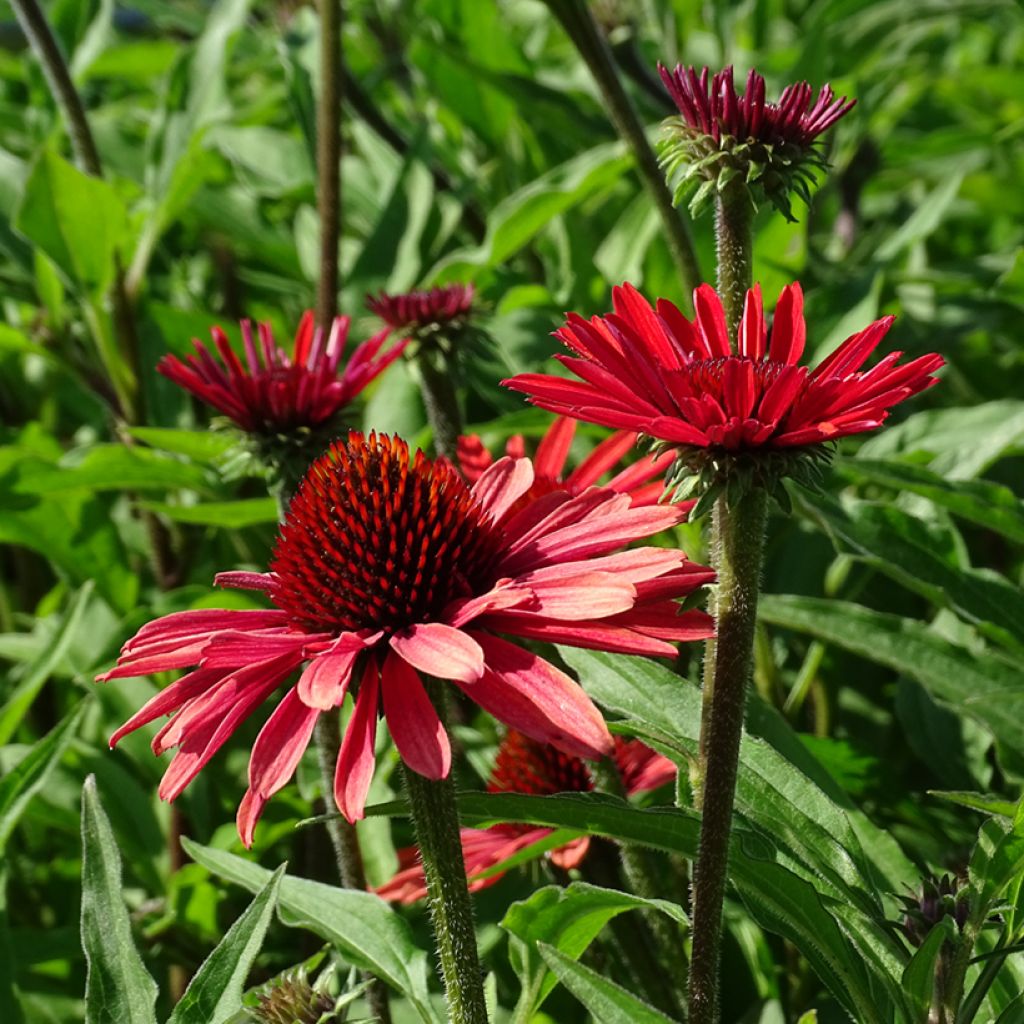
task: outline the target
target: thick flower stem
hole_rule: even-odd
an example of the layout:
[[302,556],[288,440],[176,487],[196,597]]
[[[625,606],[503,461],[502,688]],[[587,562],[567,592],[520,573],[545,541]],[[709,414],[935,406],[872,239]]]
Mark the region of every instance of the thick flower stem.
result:
[[436,454],[444,456],[457,465],[457,454],[458,438],[462,431],[462,419],[451,367],[451,361],[438,344],[421,343],[415,359],[421,382],[421,391],[428,419],[432,430]]
[[715,510],[715,544],[712,563],[718,572],[717,601],[717,640],[709,649],[705,678],[713,683],[710,701],[705,700],[698,768],[702,798],[702,819],[697,861],[694,870],[692,920],[692,953],[689,990],[689,1024],[718,1024],[718,982],[722,912],[728,872],[728,853],[747,688],[752,666],[760,569],[762,563],[767,501],[764,490],[754,489],[729,506],[725,496],[719,497]]
[[[429,780],[403,764],[405,784],[425,874],[428,898],[445,987],[451,1024],[486,1024],[488,1018],[484,993],[483,976],[478,957],[471,903],[460,838],[460,827],[453,779]],[[435,680],[425,680],[428,691],[442,721],[447,729],[443,685]]]
[[697,287],[702,278],[695,250],[687,224],[673,204],[672,196],[638,115],[619,78],[611,51],[585,0],[546,0],[548,6],[564,28],[591,72],[599,88],[617,132],[632,150],[638,171],[654,202],[662,221],[669,250],[688,291]]
[[[363,891],[368,889],[356,828],[342,817],[330,817],[326,824],[339,872],[341,883],[346,888]],[[315,729],[315,739],[325,803],[329,811],[334,782],[335,764],[341,741],[337,712],[319,715]],[[382,1024],[391,1024],[391,1017],[388,990],[382,981],[365,971],[363,977],[368,983],[366,994],[367,1008],[374,1020]]]
[[717,196],[715,225],[716,237],[717,289],[722,301],[731,337],[736,337],[743,310],[746,293],[752,283],[752,228],[754,209],[745,187],[736,179]]
[[340,176],[342,93],[342,0],[319,0],[320,22],[320,93],[317,111],[317,145],[318,209],[320,220],[320,268],[317,299],[317,321],[326,332],[337,313],[337,295],[339,283],[339,268],[338,255],[341,219],[341,180]]

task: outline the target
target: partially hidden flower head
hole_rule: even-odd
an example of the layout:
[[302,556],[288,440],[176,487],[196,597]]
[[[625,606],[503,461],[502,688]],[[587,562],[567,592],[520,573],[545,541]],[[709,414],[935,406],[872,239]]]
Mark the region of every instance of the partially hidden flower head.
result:
[[447,776],[452,758],[448,740],[420,674],[454,683],[483,709],[511,727],[576,757],[598,758],[612,752],[612,739],[598,709],[569,675],[506,636],[629,653],[673,656],[675,642],[707,638],[714,630],[709,616],[675,603],[712,578],[711,571],[666,548],[622,546],[676,525],[684,516],[675,506],[631,507],[629,496],[594,487],[576,495],[557,490],[522,506],[520,499],[534,484],[534,468],[528,459],[501,458],[470,487],[444,458],[432,461],[397,438],[352,432],[312,464],[290,505],[267,573],[221,573],[218,584],[264,592],[274,607],[260,610],[197,610],[174,613],[147,624],[124,647],[117,665],[102,680],[187,668],[192,670],[158,694],[113,735],[111,742],[165,714],[174,714],[153,740],[156,753],[178,748],[159,789],[165,800],[177,797],[249,714],[287,685],[251,749],[248,791],[238,812],[239,833],[247,845],[267,800],[291,778],[321,713],[335,713],[349,691],[355,695],[355,706],[338,754],[335,790],[337,806],[351,822],[361,817],[373,770],[377,719],[382,716],[407,767],[433,780]]
[[410,333],[418,337],[431,332],[462,328],[472,315],[476,288],[471,284],[452,284],[424,290],[390,294],[383,291],[375,295],[366,295],[366,307],[393,329]]
[[348,317],[336,317],[326,337],[322,328],[314,325],[313,313],[307,310],[300,321],[291,354],[275,342],[269,323],[242,321],[241,330],[244,346],[244,361],[234,352],[222,328],[213,326],[211,333],[216,355],[197,339],[192,340],[196,352],[183,360],[173,355],[163,356],[158,365],[159,372],[234,422],[241,430],[254,435],[287,434],[301,428],[315,428],[329,422],[401,354],[405,339],[386,347],[392,330],[384,329],[354,348],[345,365],[341,365],[351,323]]
[[[543,796],[569,792],[587,792],[593,789],[593,779],[585,761],[510,729],[500,745],[487,789],[493,793],[513,793]],[[554,831],[549,828],[515,824],[501,824],[484,829],[461,829],[462,846],[470,891],[477,891],[496,883],[505,873],[492,870],[518,852],[544,840]],[[612,756],[622,777],[624,787],[629,795],[654,790],[676,778],[676,765],[639,741],[615,737]],[[399,869],[395,876],[376,890],[383,898],[410,904],[425,897],[427,891],[424,872],[416,846],[399,850]],[[585,835],[549,851],[548,858],[558,867],[566,870],[579,866],[588,852],[590,841]]]
[[802,290],[797,282],[783,288],[769,333],[759,285],[748,291],[735,347],[730,338],[721,301],[711,286],[701,285],[694,293],[695,318],[691,322],[673,303],[660,298],[653,308],[629,283],[613,290],[614,313],[586,320],[574,313],[556,334],[572,353],[555,357],[580,380],[541,374],[522,374],[504,383],[546,410],[614,428],[638,431],[677,452],[669,483],[688,482],[677,498],[693,490],[712,496],[726,485],[740,487],[753,483],[781,491],[775,486],[785,474],[804,478],[816,460],[829,456],[829,441],[879,428],[895,405],[938,382],[932,374],[944,364],[941,356],[932,353],[900,364],[901,352],[891,352],[867,370],[862,367],[890,329],[894,317],[884,317],[851,336],[814,369],[800,364],[806,337]]
[[815,100],[813,87],[805,81],[786,86],[777,102],[767,101],[765,78],[751,69],[742,95],[737,92],[732,66],[711,75],[709,70],[680,65],[671,70],[659,64],[659,73],[680,114],[668,120],[664,162],[670,175],[683,168],[679,194],[698,188],[690,203],[694,214],[727,186],[747,188],[752,200],[762,194],[791,220],[790,192],[795,192],[808,203],[815,170],[826,167],[823,155],[816,145],[819,137],[852,109],[856,101],[836,96],[829,85],[822,86]]
[[[536,497],[551,491],[564,490],[572,494],[578,494],[595,484],[607,473],[614,474],[601,485],[612,490],[629,494],[634,506],[656,504],[664,490],[663,478],[674,457],[669,451],[659,456],[645,455],[630,465],[620,469],[620,460],[637,442],[639,435],[631,431],[618,431],[602,441],[570,471],[566,471],[577,422],[566,415],[555,419],[541,440],[533,457],[534,483],[529,496]],[[478,434],[459,437],[458,448],[459,467],[465,479],[472,485],[495,460]],[[505,454],[516,459],[526,456],[526,444],[522,435],[514,435],[506,441]]]

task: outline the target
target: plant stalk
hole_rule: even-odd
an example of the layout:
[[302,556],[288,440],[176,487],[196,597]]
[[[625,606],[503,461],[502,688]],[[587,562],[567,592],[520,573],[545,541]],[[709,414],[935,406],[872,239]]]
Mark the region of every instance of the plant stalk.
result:
[[680,212],[674,206],[672,196],[639,117],[619,78],[612,53],[585,0],[547,0],[548,7],[564,28],[594,77],[617,132],[632,150],[638,171],[654,202],[662,221],[667,244],[687,292],[692,291],[703,280],[689,229]]
[[337,299],[339,284],[339,249],[341,218],[341,177],[340,173],[342,93],[342,0],[319,0],[320,22],[320,92],[317,113],[317,145],[318,209],[320,221],[320,270],[318,284],[316,321],[326,333],[337,314]]
[[[460,838],[460,827],[453,779],[429,780],[402,764],[405,784],[425,874],[430,909],[446,992],[450,1024],[488,1024],[482,972],[477,951],[472,909]],[[425,680],[428,692],[447,730],[443,684],[435,680]]]
[[435,452],[457,465],[458,438],[462,432],[462,419],[451,366],[452,361],[437,341],[419,342],[419,350],[414,358],[420,377],[422,395],[429,423],[432,429]]
[[694,868],[689,1003],[689,1024],[718,1024],[718,978],[723,905],[728,873],[728,853],[746,697],[752,666],[760,570],[762,562],[767,504],[766,492],[755,488],[730,506],[724,494],[716,503],[714,565],[718,573],[717,600],[717,639],[708,652],[705,677],[713,682],[710,700],[705,697],[698,764],[702,812],[698,857]]
[[715,217],[717,278],[717,290],[724,306],[730,337],[736,339],[747,292],[752,282],[753,207],[745,186],[736,179],[717,195]]

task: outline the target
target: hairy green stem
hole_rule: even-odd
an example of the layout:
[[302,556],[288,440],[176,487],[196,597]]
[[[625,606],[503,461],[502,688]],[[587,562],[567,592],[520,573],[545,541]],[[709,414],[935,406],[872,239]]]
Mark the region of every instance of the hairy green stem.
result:
[[747,689],[751,673],[760,572],[762,560],[768,495],[759,489],[751,491],[730,506],[724,494],[716,503],[714,566],[718,573],[717,600],[717,639],[709,654],[708,677],[713,683],[711,699],[705,702],[698,772],[701,781],[702,815],[698,854],[694,870],[692,918],[692,950],[689,991],[689,1017],[691,1024],[718,1024],[718,977],[723,906],[728,872],[728,852]]
[[939,1024],[953,1024],[962,1019],[959,1014],[961,1002],[963,998],[967,974],[980,928],[973,920],[968,919],[951,954],[944,952],[938,963],[943,968],[942,975],[936,978],[936,1000],[939,1010]]
[[546,0],[548,7],[564,28],[591,72],[599,88],[617,132],[632,150],[638,171],[654,202],[662,221],[669,250],[688,291],[695,289],[702,279],[696,253],[688,226],[674,205],[672,196],[640,119],[619,78],[611,51],[585,0]]
[[436,342],[421,342],[415,359],[421,382],[421,391],[429,423],[432,429],[435,452],[447,458],[457,464],[458,438],[462,431],[462,421],[457,393],[452,373],[451,360]]
[[[451,775],[442,780],[429,780],[403,764],[405,784],[425,874],[428,898],[447,998],[450,1024],[485,1024],[488,1020],[481,967],[479,962],[470,896],[462,851],[455,788]],[[429,694],[447,730],[443,684],[435,680],[425,680]]]
[[753,207],[745,186],[735,179],[717,196],[715,226],[716,240],[717,288],[724,307],[730,336],[735,340],[742,315],[747,291],[752,284],[752,243]]
[[320,223],[320,268],[317,297],[317,323],[327,332],[337,312],[337,298],[339,283],[339,246],[341,223],[341,184],[340,169],[341,147],[342,61],[342,0],[319,0],[320,22],[320,91],[317,112],[317,144],[318,208]]

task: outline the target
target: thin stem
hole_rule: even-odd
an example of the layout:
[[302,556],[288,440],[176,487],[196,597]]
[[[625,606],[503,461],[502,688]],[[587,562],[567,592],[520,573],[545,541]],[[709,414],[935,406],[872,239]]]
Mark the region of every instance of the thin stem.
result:
[[762,561],[767,499],[764,490],[752,490],[730,507],[723,495],[716,504],[716,549],[713,563],[718,573],[717,602],[717,639],[709,662],[714,695],[704,709],[709,717],[702,731],[705,742],[699,754],[698,774],[702,782],[702,819],[697,861],[694,868],[689,1012],[691,1024],[718,1024],[718,975],[723,906],[728,870],[728,853],[747,688],[751,672],[760,570]]
[[633,151],[637,169],[654,202],[662,221],[668,247],[688,292],[695,288],[703,279],[688,226],[673,204],[672,196],[638,115],[618,76],[613,57],[607,42],[584,0],[547,0],[548,7],[563,26],[590,70],[600,90],[615,128]]
[[[368,889],[356,827],[341,817],[329,817],[326,825],[343,887],[363,891]],[[329,807],[334,785],[335,764],[341,741],[337,712],[319,715],[315,729],[315,739],[325,804]],[[391,1018],[388,990],[380,979],[367,972],[363,972],[363,978],[369,982],[366,992],[367,1007],[372,1017],[381,1024],[390,1024]]]
[[342,22],[342,0],[319,0],[320,18],[320,88],[317,123],[318,206],[320,221],[320,270],[317,299],[317,321],[326,332],[337,314],[337,296],[339,284],[339,265],[338,258],[341,216],[341,183],[340,170],[341,148],[342,58],[341,30]]
[[967,974],[980,927],[972,920],[968,920],[951,955],[942,962],[944,966],[943,977],[937,979],[936,1003],[942,1008],[941,1024],[949,1024],[960,1019],[958,1014],[963,997]]
[[[405,783],[426,879],[428,898],[447,997],[450,1024],[486,1024],[488,1018],[484,993],[483,976],[478,957],[470,896],[461,845],[460,830],[454,783],[451,776],[440,780],[429,780],[403,764]],[[427,689],[443,723],[446,719],[443,685],[435,680],[426,680]]]
[[453,461],[457,460],[458,438],[462,431],[462,421],[457,394],[451,370],[451,361],[437,343],[422,343],[415,358],[421,381],[421,390],[428,419],[432,429],[435,452]]
[[752,237],[753,207],[744,185],[735,179],[717,197],[715,226],[716,234],[717,287],[725,310],[730,335],[735,339],[742,315],[747,290],[752,286]]

